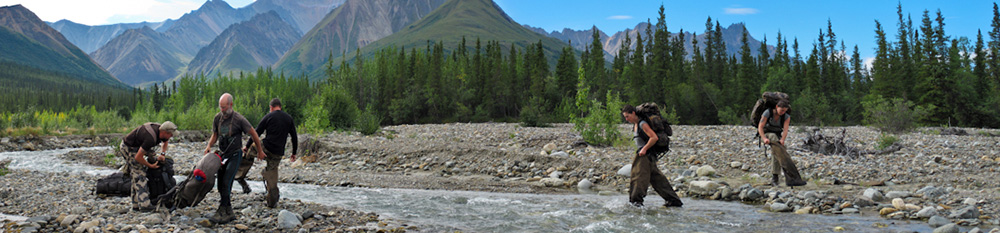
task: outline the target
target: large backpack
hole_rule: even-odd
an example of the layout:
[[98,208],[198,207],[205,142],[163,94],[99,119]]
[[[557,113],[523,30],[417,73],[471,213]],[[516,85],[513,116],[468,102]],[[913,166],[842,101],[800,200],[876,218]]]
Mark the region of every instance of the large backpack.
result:
[[[151,201],[154,205],[160,200],[159,196],[166,193],[176,185],[176,181],[174,177],[175,172],[173,159],[168,157],[163,161],[159,163],[159,167],[155,169],[149,169],[147,172],[147,176],[148,180],[147,185]],[[156,159],[154,158],[146,158],[149,159]]]
[[655,132],[658,138],[656,146],[665,148],[669,151],[670,138],[668,137],[672,136],[672,129],[668,121],[660,115],[659,107],[654,103],[643,103],[636,107],[636,112],[640,119],[646,120],[650,125],[651,129]]
[[102,195],[113,196],[126,197],[131,194],[131,182],[130,178],[121,172],[116,172],[108,176],[100,179],[98,179],[95,189],[96,194]]
[[790,101],[789,97],[786,93],[778,92],[764,92],[761,97],[755,104],[751,112],[751,118],[752,122],[749,123],[756,128],[757,128],[762,117],[763,111],[771,109],[775,109],[777,103],[781,100],[788,100]]

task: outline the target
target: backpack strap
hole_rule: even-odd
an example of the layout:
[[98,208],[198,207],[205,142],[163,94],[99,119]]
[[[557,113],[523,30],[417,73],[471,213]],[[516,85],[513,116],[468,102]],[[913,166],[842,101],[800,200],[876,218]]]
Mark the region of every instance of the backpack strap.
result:
[[151,123],[145,123],[144,125],[143,123],[143,128],[152,136],[154,140],[157,140],[158,138],[158,134],[157,136],[154,130],[151,125],[153,124]]

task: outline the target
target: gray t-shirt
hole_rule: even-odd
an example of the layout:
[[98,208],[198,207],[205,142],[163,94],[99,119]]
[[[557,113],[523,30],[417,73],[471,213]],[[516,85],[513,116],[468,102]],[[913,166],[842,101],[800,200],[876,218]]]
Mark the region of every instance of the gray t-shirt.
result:
[[642,131],[642,125],[647,124],[649,124],[645,121],[640,121],[638,124],[638,128],[636,128],[633,132],[634,137],[633,137],[636,144],[639,149],[640,147],[640,149],[647,144],[648,140],[648,136],[646,136],[644,132],[640,132]]
[[[781,117],[771,117],[771,113],[770,109],[763,111],[762,115],[762,119],[766,119],[767,120],[767,124],[765,125],[765,129],[769,128],[774,127],[779,131],[783,130],[784,122],[781,122]],[[791,116],[791,115],[786,112],[784,115],[786,120],[790,120]]]

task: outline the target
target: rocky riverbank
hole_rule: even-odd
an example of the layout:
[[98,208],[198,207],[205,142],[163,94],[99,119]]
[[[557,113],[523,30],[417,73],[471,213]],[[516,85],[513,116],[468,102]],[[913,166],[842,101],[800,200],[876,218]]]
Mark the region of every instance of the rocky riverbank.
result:
[[[897,135],[903,149],[886,155],[848,156],[813,153],[803,150],[806,127],[793,127],[787,142],[793,157],[808,185],[796,188],[767,186],[770,178],[770,161],[753,137],[753,129],[745,126],[675,126],[671,152],[660,159],[658,164],[681,195],[685,197],[735,201],[758,204],[767,211],[821,214],[880,215],[888,219],[928,220],[932,228],[953,223],[967,228],[991,229],[998,225],[1000,206],[1000,173],[996,169],[1000,163],[1000,137],[995,137],[1000,131],[991,129],[965,129],[970,135],[939,135],[940,129],[923,128],[912,133]],[[280,182],[340,186],[458,190],[531,193],[576,193],[581,185],[586,192],[623,193],[627,189],[628,177],[616,173],[631,161],[634,145],[611,147],[588,146],[566,123],[547,128],[530,128],[501,123],[461,124],[384,126],[384,133],[372,136],[341,132],[314,137],[305,135],[300,137],[300,161],[293,163],[285,159],[280,169]],[[839,136],[843,130],[847,145],[873,151],[881,134],[867,127],[838,127],[819,130],[822,134]],[[178,174],[188,174],[205,142],[171,143],[170,154],[177,162]],[[0,208],[3,213],[26,216],[57,215],[74,207],[32,213],[19,205],[7,205]],[[250,179],[258,179],[262,163],[258,163],[251,172]],[[241,221],[258,221],[257,214]],[[119,206],[128,206],[123,198]],[[623,125],[621,131],[627,133],[627,126]],[[255,209],[263,202],[254,202]]]

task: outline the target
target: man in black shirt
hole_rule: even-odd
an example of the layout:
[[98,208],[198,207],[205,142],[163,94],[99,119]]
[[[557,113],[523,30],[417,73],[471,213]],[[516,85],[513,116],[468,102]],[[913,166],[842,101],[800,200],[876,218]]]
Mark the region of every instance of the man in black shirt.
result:
[[[292,147],[291,162],[295,162],[298,143],[296,128],[293,120],[291,116],[283,111],[281,103],[278,98],[273,98],[269,104],[270,112],[263,117],[255,130],[260,135],[267,133],[265,137],[262,141],[267,164],[262,173],[265,183],[265,187],[267,191],[266,200],[267,207],[274,208],[281,195],[277,186],[279,164],[284,153],[287,137],[291,136]],[[237,175],[237,180],[243,187],[245,193],[249,193],[250,189],[245,180],[246,175],[253,163],[253,158],[244,156],[244,162],[249,161],[248,163],[241,163],[240,171]],[[246,147],[242,150],[247,151],[253,145],[253,141],[248,141]]]
[[[239,167],[243,152],[240,146],[242,142],[242,135],[246,134],[250,135],[253,141],[260,145],[260,140],[258,135],[249,122],[240,114],[233,110],[233,97],[228,93],[224,93],[220,98],[219,103],[220,111],[214,118],[212,126],[212,135],[203,153],[208,154],[218,139],[221,154],[222,164],[218,171],[216,186],[220,194],[220,203],[219,208],[216,213],[210,220],[217,223],[227,223],[237,218],[233,212],[230,198],[232,185],[235,175]],[[258,158],[264,159],[264,153],[258,152]],[[261,151],[258,145],[258,151]]]
[[[146,173],[148,169],[155,169],[159,167],[159,161],[164,161],[166,152],[168,148],[168,140],[176,134],[177,126],[169,120],[161,124],[151,123],[146,123],[133,130],[124,137],[116,153],[120,157],[125,161],[128,174],[131,176],[132,182],[131,189],[132,210],[151,211],[153,208],[150,199],[149,190],[147,186],[148,179]],[[145,157],[150,153],[155,153],[153,148],[162,143],[161,152],[156,158],[157,161],[150,163]]]

